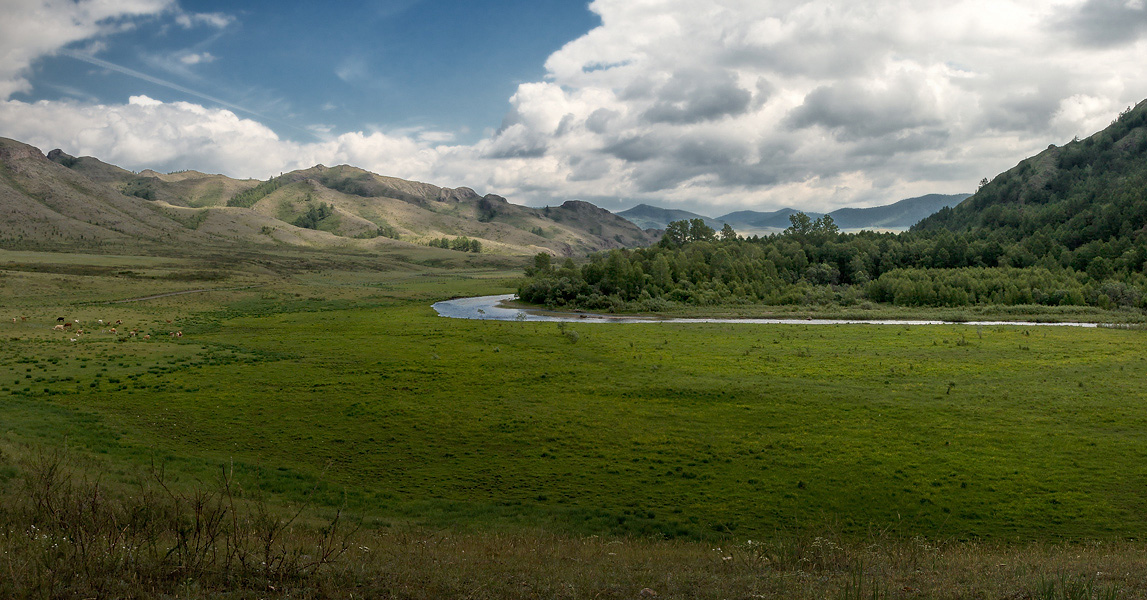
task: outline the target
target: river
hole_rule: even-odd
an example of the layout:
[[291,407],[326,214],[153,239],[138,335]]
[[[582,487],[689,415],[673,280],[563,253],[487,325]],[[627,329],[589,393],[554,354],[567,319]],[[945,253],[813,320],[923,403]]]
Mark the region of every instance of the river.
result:
[[592,313],[551,311],[540,309],[524,309],[506,306],[505,303],[516,298],[515,294],[498,295],[462,298],[436,302],[433,307],[441,317],[451,318],[508,321],[602,323],[724,323],[747,324],[793,324],[816,325],[855,324],[890,325],[953,325],[994,326],[998,325],[1021,326],[1066,326],[1090,328],[1098,327],[1097,323],[1067,322],[998,321],[964,321],[956,322],[937,320],[857,320],[754,318],[698,318],[626,316]]

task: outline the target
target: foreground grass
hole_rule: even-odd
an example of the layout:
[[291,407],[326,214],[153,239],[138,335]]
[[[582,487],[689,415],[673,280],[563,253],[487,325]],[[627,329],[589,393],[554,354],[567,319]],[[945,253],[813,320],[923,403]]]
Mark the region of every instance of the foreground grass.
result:
[[875,531],[860,539],[827,529],[800,533],[780,532],[764,538],[716,543],[627,537],[567,536],[533,530],[475,533],[413,527],[362,529],[335,513],[270,505],[222,473],[215,483],[183,487],[171,486],[161,470],[147,469],[134,484],[106,485],[90,474],[95,465],[65,454],[6,444],[2,455],[8,465],[0,478],[0,595],[7,597],[70,598],[84,597],[271,598],[635,598],[1007,598],[1086,599],[1147,597],[1147,550],[1141,543],[1007,544],[936,542]]
[[[0,289],[16,322],[0,321],[0,432],[6,444],[71,448],[99,463],[84,473],[131,498],[140,471],[159,464],[174,490],[192,490],[215,481],[224,467],[235,484],[289,517],[287,506],[306,503],[317,521],[297,531],[311,537],[338,506],[348,509],[360,527],[348,554],[292,579],[216,566],[190,579],[164,575],[138,584],[185,597],[242,586],[236,598],[293,588],[301,595],[424,597],[631,597],[646,588],[671,596],[747,597],[753,594],[816,597],[890,596],[1084,597],[1064,590],[1143,595],[1141,538],[1147,530],[1145,356],[1142,331],[1074,328],[497,323],[438,319],[428,304],[444,297],[508,291],[513,272],[411,268],[332,270],[232,268],[208,283],[186,281],[178,274],[203,272],[203,263],[147,265],[153,278],[23,267],[0,276]],[[32,513],[8,513],[7,543],[17,544]],[[210,291],[118,304],[110,302],[187,289],[188,282]],[[63,564],[64,555],[25,555],[24,569]],[[58,316],[81,321],[83,336],[51,330]],[[12,466],[1,478],[17,491],[29,468]],[[105,323],[123,321],[115,335]]]

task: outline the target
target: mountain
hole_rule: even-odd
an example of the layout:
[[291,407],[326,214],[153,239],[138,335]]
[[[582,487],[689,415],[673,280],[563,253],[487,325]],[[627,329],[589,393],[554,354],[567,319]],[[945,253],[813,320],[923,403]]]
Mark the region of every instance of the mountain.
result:
[[902,230],[907,229],[929,216],[946,207],[954,207],[971,195],[961,194],[950,195],[930,194],[924,196],[902,200],[889,205],[867,208],[843,208],[828,213],[839,228],[847,230],[859,229],[882,230]]
[[[733,212],[717,218],[717,220],[728,224],[735,230],[782,230],[790,226],[789,216],[801,212],[791,208],[786,208],[775,211],[769,212],[763,212],[747,210]],[[809,217],[814,219],[821,217],[822,213],[806,212]]]
[[[947,206],[954,206],[968,197],[968,194],[945,195],[931,194],[924,196],[902,200],[889,205],[866,208],[843,208],[827,213],[841,230],[906,230],[924,218]],[[787,208],[772,212],[738,211],[720,217],[716,220],[729,224],[737,231],[765,230],[780,231],[790,227],[789,216],[799,211],[791,208]],[[821,217],[823,213],[805,212],[812,220]]]
[[687,211],[675,209],[666,209],[645,204],[641,204],[616,214],[630,221],[643,229],[664,229],[671,222],[683,220],[701,219],[710,227],[717,230],[722,229],[724,222]]
[[91,157],[73,157],[59,149],[47,153],[17,141],[0,138],[0,208],[7,215],[0,223],[0,247],[73,247],[218,245],[223,244],[286,245],[367,250],[417,246],[464,237],[480,241],[483,253],[576,255],[604,249],[648,245],[658,238],[624,219],[587,203],[575,201],[541,209],[518,206],[495,194],[481,195],[468,187],[448,188],[379,175],[347,165],[296,170],[264,182],[189,171],[163,174],[148,170],[137,174]]
[[1028,263],[1024,256],[1046,256],[1050,249],[1063,248],[1057,262],[1079,268],[1097,257],[1109,257],[1113,265],[1143,263],[1139,255],[1147,253],[1147,104],[1147,99],[1122,114],[1107,128],[1083,140],[1075,140],[1063,146],[1052,146],[985,183],[972,197],[953,208],[941,210],[913,227],[917,231],[988,231],[999,241],[1023,242],[1012,262]]

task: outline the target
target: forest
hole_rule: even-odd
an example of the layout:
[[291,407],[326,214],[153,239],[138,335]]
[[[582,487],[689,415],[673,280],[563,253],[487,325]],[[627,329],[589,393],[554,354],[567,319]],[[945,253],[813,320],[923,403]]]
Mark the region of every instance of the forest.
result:
[[777,235],[741,237],[727,225],[718,233],[699,219],[671,223],[659,243],[649,248],[600,252],[579,267],[569,260],[556,267],[548,256],[537,256],[518,292],[523,301],[547,306],[620,311],[658,311],[674,306],[739,304],[852,306],[864,302],[916,307],[961,307],[981,305],[1082,306],[1147,310],[1147,102],[1121,113],[1108,128],[1086,139],[1050,147],[991,180],[983,179],[977,193],[954,208],[945,208],[903,233],[841,232],[829,215],[813,220],[801,212],[790,216],[791,226]]
[[748,304],[853,306],[864,301],[914,307],[959,307],[983,304],[1147,308],[1147,276],[1143,275],[1147,252],[1147,239],[1119,235],[1072,246],[1042,231],[1016,240],[1005,229],[957,231],[922,229],[897,234],[872,232],[840,233],[829,216],[813,221],[799,212],[784,233],[746,238],[738,236],[728,226],[719,234],[698,219],[671,223],[659,244],[648,248],[597,253],[579,268],[571,259],[556,267],[548,255],[537,255],[518,294],[524,301],[545,306],[620,311],[667,309],[674,304],[691,305]]

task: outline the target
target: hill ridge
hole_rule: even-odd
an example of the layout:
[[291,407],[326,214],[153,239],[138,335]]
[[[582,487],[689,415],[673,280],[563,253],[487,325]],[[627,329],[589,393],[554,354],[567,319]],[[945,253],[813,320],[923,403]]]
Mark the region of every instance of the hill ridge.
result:
[[375,250],[393,246],[402,247],[441,245],[457,237],[478,240],[484,253],[531,255],[540,252],[566,256],[613,248],[640,246],[656,241],[656,236],[605,210],[574,204],[542,209],[519,206],[496,194],[481,195],[469,186],[452,188],[376,174],[352,165],[316,166],[284,173],[267,181],[241,180],[191,170],[165,174],[150,170],[137,173],[88,157],[73,157],[59,148],[47,153],[19,141],[0,138],[0,207],[11,217],[0,224],[0,247],[15,247],[129,245],[136,243],[152,246],[172,243],[221,244],[273,244]]

